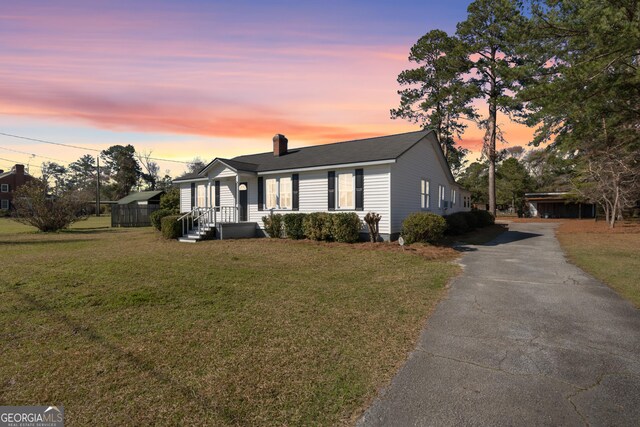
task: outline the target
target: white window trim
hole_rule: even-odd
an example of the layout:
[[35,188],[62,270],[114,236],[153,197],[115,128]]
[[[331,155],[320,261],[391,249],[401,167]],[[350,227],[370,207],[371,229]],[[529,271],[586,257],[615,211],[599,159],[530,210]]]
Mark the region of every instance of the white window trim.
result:
[[455,207],[456,203],[456,191],[455,189],[451,189],[451,207]]
[[[425,178],[421,178],[420,183],[420,203],[421,209],[425,210],[429,210],[431,208],[430,197],[430,181]],[[425,190],[423,193],[423,182],[425,186]],[[424,198],[424,204],[423,201],[423,196]]]
[[9,192],[9,184],[0,184],[0,192]]
[[9,209],[9,200],[7,199],[2,199],[0,202],[0,209]]
[[438,208],[440,209],[444,209],[447,207],[446,204],[446,186],[442,185],[439,184],[438,189],[439,187],[438,196]]
[[[335,202],[336,210],[345,210],[343,211],[351,210],[355,210],[355,170],[350,172],[336,172],[336,188],[335,195],[336,199]],[[351,184],[352,204],[349,206],[340,206],[340,176],[343,175],[347,175],[347,174],[351,175]]]

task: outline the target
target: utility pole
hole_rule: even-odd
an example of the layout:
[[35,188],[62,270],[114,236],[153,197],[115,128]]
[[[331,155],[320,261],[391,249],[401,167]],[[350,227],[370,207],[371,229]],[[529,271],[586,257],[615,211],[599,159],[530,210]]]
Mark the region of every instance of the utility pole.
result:
[[100,217],[100,169],[99,160],[99,156],[100,155],[96,156],[97,164],[97,171],[96,190],[96,216]]

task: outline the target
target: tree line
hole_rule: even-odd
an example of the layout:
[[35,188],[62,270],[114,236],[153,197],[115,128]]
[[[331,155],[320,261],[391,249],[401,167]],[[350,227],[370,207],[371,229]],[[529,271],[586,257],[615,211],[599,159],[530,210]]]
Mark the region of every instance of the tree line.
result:
[[[453,35],[438,29],[428,32],[411,48],[409,58],[418,67],[403,71],[398,77],[400,106],[391,110],[391,118],[402,118],[435,130],[445,154],[454,172],[462,172],[466,151],[455,144],[471,123],[485,131],[482,162],[468,166],[464,174],[468,182],[473,176],[486,181],[486,198],[491,212],[495,214],[497,203],[504,195],[499,174],[509,177],[529,174],[531,188],[555,190],[549,182],[534,182],[559,179],[578,196],[599,203],[612,227],[624,208],[634,206],[640,198],[639,174],[640,170],[640,7],[637,0],[535,0],[526,2],[515,0],[476,0],[469,5],[466,21],[459,22]],[[534,151],[521,161],[514,157],[506,159],[495,143],[505,139],[498,122],[501,116],[536,128],[534,138],[530,143],[534,148],[549,142],[545,149]],[[481,112],[473,102],[483,100],[487,110]]]

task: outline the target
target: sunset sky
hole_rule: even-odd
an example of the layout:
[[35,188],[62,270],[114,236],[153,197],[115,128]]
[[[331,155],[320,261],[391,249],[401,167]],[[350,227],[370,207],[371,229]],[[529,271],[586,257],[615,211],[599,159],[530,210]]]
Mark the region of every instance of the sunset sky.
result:
[[[66,1],[26,0],[0,3],[0,132],[102,150],[114,144],[133,144],[138,151],[151,151],[154,157],[186,161],[198,156],[205,160],[271,150],[271,137],[276,133],[286,134],[292,147],[297,147],[415,130],[417,125],[389,118],[389,110],[399,104],[397,73],[411,66],[407,59],[410,46],[427,31],[438,28],[453,33],[456,23],[465,18],[468,1],[271,1],[267,2],[169,1]],[[92,152],[18,139],[0,135],[0,169],[8,169],[14,164],[2,158],[36,166],[50,159],[28,155],[45,156],[66,163]],[[512,124],[504,115],[501,119],[509,145],[526,145],[533,133],[525,127]],[[460,144],[477,152],[483,134],[472,123]],[[174,177],[185,171],[181,163],[159,162],[163,173],[168,168]],[[39,175],[39,169],[31,168],[32,174]]]

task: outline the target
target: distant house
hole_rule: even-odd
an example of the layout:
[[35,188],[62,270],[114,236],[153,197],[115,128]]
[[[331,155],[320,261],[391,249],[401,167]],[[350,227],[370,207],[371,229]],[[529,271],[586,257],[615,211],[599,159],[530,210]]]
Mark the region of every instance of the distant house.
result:
[[594,218],[596,214],[596,204],[577,201],[567,192],[548,192],[546,193],[525,193],[525,203],[532,217],[547,218]]
[[204,211],[214,225],[231,223],[244,224],[244,228],[254,235],[263,235],[262,217],[272,212],[283,214],[294,212],[355,212],[362,218],[371,210],[383,216],[379,224],[381,236],[386,240],[398,238],[404,218],[412,212],[431,212],[442,215],[470,210],[470,193],[456,183],[433,130],[421,131],[293,149],[289,149],[287,137],[278,134],[273,137],[273,151],[228,159],[216,158],[198,172],[181,176],[173,181],[180,187],[180,207],[185,216],[202,216]]
[[16,164],[10,171],[6,172],[0,169],[0,209],[5,210],[11,209],[14,196],[14,193],[19,187],[35,178],[25,172],[23,164]]
[[150,226],[151,223],[149,215],[159,209],[160,198],[164,193],[164,191],[144,191],[131,194],[117,201],[117,204],[112,205],[111,212],[111,223],[112,227],[133,227]]

